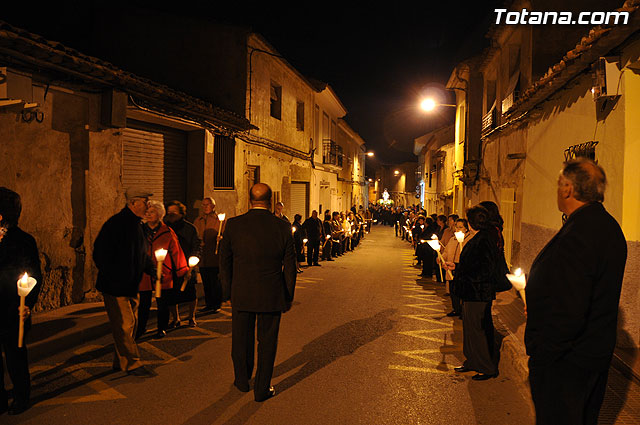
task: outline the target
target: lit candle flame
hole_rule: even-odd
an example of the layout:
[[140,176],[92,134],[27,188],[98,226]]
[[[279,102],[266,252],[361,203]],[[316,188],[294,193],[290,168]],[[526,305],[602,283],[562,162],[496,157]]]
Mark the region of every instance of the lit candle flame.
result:
[[167,250],[162,248],[155,251],[155,256],[157,261],[160,262],[164,261],[164,258],[165,260],[167,254]]
[[220,213],[219,215],[218,213],[218,218],[220,221],[224,221],[226,217],[226,214],[224,213]]
[[199,262],[200,260],[198,257],[192,256],[188,258],[189,267],[191,268],[195,267]]
[[517,276],[521,276],[522,274],[523,273],[521,268],[517,268],[514,272],[514,275]]
[[461,231],[457,231],[459,232],[455,232],[454,234],[458,242],[462,243],[464,241],[465,233]]
[[292,227],[292,233],[295,233],[297,229],[295,228],[297,227]]
[[308,241],[309,240],[305,238],[304,240],[303,238],[303,243],[307,243]]
[[29,277],[27,273],[25,272],[21,277],[19,281],[19,285],[24,288],[28,287],[28,281]]
[[438,238],[436,234],[433,234],[431,237],[432,240],[438,240]]

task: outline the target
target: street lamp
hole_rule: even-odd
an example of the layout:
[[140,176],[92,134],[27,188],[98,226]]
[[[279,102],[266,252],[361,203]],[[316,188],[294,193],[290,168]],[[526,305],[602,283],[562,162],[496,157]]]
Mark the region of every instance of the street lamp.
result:
[[372,151],[368,151],[370,152],[366,152],[366,155],[370,157],[373,157],[374,156],[374,152]]
[[428,112],[432,111],[438,106],[456,107],[456,105],[452,104],[448,104],[438,103],[432,98],[426,98],[421,101],[420,106],[422,110]]

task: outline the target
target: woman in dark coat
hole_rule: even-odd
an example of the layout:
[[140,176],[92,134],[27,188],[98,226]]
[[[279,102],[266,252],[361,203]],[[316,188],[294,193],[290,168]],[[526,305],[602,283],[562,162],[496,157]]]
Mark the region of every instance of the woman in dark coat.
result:
[[463,302],[462,308],[463,328],[463,353],[466,359],[462,366],[454,368],[458,372],[474,371],[479,372],[471,379],[478,380],[485,380],[498,376],[498,370],[494,360],[494,329],[491,313],[492,302],[495,298],[495,270],[499,254],[489,217],[488,211],[483,206],[476,206],[468,210],[467,216],[470,232],[474,235],[466,244],[462,250],[454,279],[454,290]]
[[[164,218],[164,222],[174,231],[177,236],[181,248],[187,261],[191,257],[201,258],[201,246],[202,242],[194,225],[185,219],[186,211],[186,206],[177,200],[169,202],[166,208],[167,214]],[[195,314],[197,306],[196,285],[197,281],[195,270],[191,270],[184,278],[178,279],[173,289],[172,297],[169,299],[170,310],[174,320],[169,324],[169,328],[178,327],[181,325],[179,310],[179,304],[184,303],[189,303],[189,326],[192,327],[198,326],[195,319]],[[185,278],[188,279],[184,291],[180,291]]]
[[[20,314],[25,321],[25,340],[31,325],[30,313],[37,300],[39,291],[42,285],[42,277],[39,256],[36,243],[33,237],[19,228],[18,223],[22,207],[20,197],[17,193],[0,186],[0,346],[5,355],[6,366],[13,385],[13,402],[8,406],[8,394],[4,386],[4,370],[2,357],[0,353],[0,378],[3,384],[0,390],[0,415],[8,410],[9,414],[20,414],[30,407],[30,378],[26,344],[18,348],[18,334]],[[17,292],[17,281],[26,271],[30,276],[36,279],[37,283],[25,300],[25,309],[20,313],[20,298]]]
[[294,242],[294,246],[296,257],[296,261],[297,269],[298,273],[301,273],[300,263],[305,260],[304,255],[304,240],[306,237],[306,232],[301,222],[302,216],[299,214],[295,214],[294,218],[294,222],[292,225],[292,230],[296,230],[293,232]]

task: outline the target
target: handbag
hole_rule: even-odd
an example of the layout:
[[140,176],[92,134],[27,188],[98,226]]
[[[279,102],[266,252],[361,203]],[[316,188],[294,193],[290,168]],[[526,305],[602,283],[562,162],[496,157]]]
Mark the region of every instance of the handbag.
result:
[[500,258],[497,262],[496,267],[494,272],[495,292],[503,292],[511,289],[512,285],[508,278],[505,275],[509,273],[509,269],[507,264],[503,253],[501,253]]

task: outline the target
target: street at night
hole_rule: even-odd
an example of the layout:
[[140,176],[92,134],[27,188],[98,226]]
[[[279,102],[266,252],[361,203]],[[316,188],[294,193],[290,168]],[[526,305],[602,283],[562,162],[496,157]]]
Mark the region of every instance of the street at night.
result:
[[497,0],[387,5],[250,3],[64,0],[31,7],[5,7],[0,14],[0,352],[0,421],[4,424],[396,424],[579,425],[640,424],[640,130],[640,0]]
[[533,424],[532,408],[524,385],[504,359],[498,378],[484,382],[471,381],[471,374],[458,374],[452,370],[462,362],[462,320],[445,316],[450,304],[442,285],[418,278],[412,248],[395,236],[392,228],[376,226],[357,249],[332,262],[323,262],[321,267],[306,268],[299,276],[295,303],[291,311],[283,315],[273,382],[277,396],[262,405],[232,386],[233,372],[230,354],[231,333],[230,308],[225,308],[218,314],[198,316],[199,327],[176,329],[162,340],[146,339],[140,343],[143,359],[158,376],[150,378],[139,378],[111,371],[112,343],[110,335],[94,341],[78,341],[77,347],[32,365],[34,407],[18,418],[4,417],[2,423],[53,424],[230,424]]

